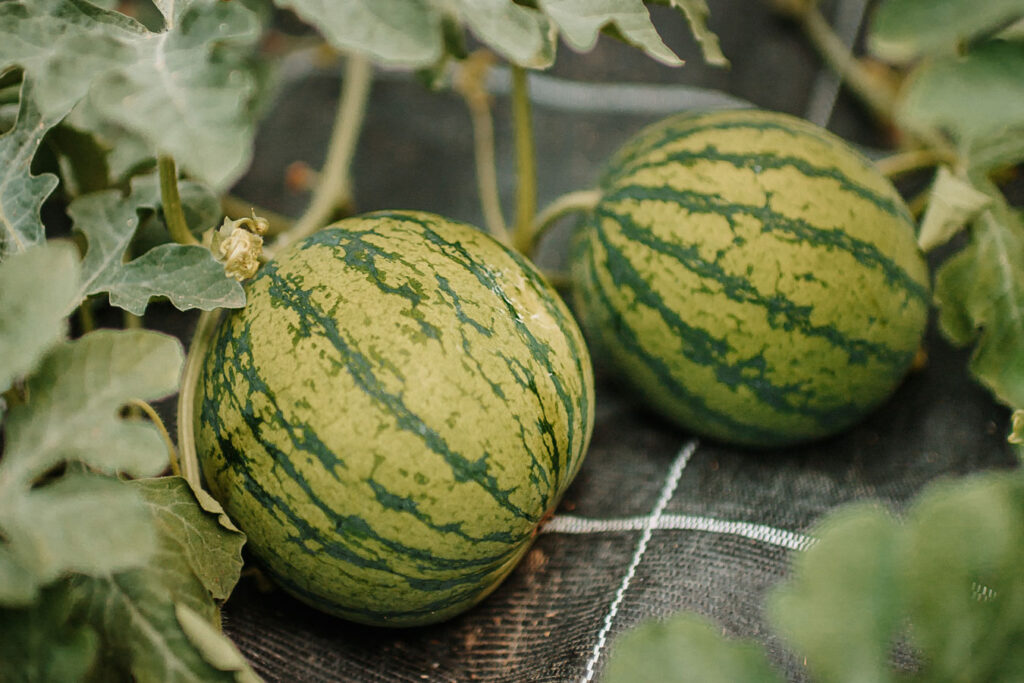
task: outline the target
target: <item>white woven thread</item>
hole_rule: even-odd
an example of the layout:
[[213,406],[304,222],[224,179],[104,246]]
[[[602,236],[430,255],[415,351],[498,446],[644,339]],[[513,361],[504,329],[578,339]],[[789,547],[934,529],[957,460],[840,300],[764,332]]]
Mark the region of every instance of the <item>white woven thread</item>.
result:
[[638,542],[630,564],[605,617],[596,642],[586,666],[585,673],[581,683],[589,683],[593,680],[596,670],[596,665],[605,647],[610,630],[625,594],[645,553],[652,534],[665,508],[671,499],[681,477],[683,470],[697,447],[697,441],[693,440],[684,445],[673,463],[656,504],[650,515],[644,518],[642,526],[643,532]]
[[[661,530],[691,530],[739,536],[792,550],[806,550],[815,540],[808,535],[777,528],[766,525],[701,516],[675,514],[660,516],[651,528]],[[561,515],[553,519],[543,527],[541,533],[584,534],[643,530],[649,517],[632,517],[601,519],[591,519],[570,515]]]

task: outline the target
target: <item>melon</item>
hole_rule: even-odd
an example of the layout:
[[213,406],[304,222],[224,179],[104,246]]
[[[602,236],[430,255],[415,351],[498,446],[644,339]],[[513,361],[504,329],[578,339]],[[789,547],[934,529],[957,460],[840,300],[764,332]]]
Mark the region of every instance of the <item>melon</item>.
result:
[[900,383],[919,348],[927,319],[930,299],[927,268],[915,240],[913,220],[895,188],[870,162],[837,136],[798,118],[768,111],[740,110],[678,115],[643,130],[611,159],[599,185],[600,199],[574,231],[571,264],[574,305],[595,355],[654,410],[687,430],[725,442],[756,447],[779,447],[824,437],[851,426],[885,400]]
[[594,387],[590,359],[580,331],[564,303],[531,264],[474,227],[427,213],[395,211],[349,218],[289,247],[264,266],[247,286],[248,304],[221,320],[204,361],[195,399],[195,441],[206,486],[248,538],[249,549],[279,586],[312,606],[344,618],[373,625],[410,626],[440,621],[471,607],[494,589],[512,570],[579,470],[593,427]]

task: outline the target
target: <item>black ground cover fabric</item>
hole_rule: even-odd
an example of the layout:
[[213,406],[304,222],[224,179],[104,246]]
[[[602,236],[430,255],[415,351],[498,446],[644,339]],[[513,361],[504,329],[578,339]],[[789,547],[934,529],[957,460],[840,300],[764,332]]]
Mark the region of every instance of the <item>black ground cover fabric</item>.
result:
[[[692,609],[718,622],[728,634],[761,639],[790,681],[807,680],[800,664],[767,628],[761,609],[763,594],[787,574],[790,556],[806,546],[811,525],[837,504],[872,498],[899,509],[928,482],[938,477],[1013,466],[1015,458],[1005,440],[1009,416],[967,374],[968,352],[950,348],[932,328],[927,341],[929,364],[909,377],[892,399],[861,424],[837,437],[799,448],[756,452],[698,440],[646,412],[602,374],[599,379],[597,424],[592,446],[579,477],[521,565],[493,595],[469,612],[442,625],[394,631],[354,625],[318,613],[278,591],[264,592],[256,578],[245,578],[225,607],[224,628],[268,681],[597,681],[614,637],[645,619]],[[577,56],[564,49],[553,73],[535,81],[535,120],[541,205],[565,192],[590,186],[607,155],[642,126],[670,112],[691,86],[714,88],[762,107],[802,115],[821,110],[830,85],[817,60],[795,29],[750,0],[711,2],[712,22],[733,65],[727,72],[703,66],[680,19],[670,11],[654,12],[670,44],[690,60],[678,71],[659,66],[626,47],[604,39],[592,55]],[[430,93],[408,78],[384,73],[376,83],[355,170],[359,209],[405,208],[430,210],[480,225],[469,119],[461,100],[449,93]],[[259,139],[255,167],[236,189],[240,195],[269,208],[295,214],[305,199],[282,190],[285,166],[296,160],[321,163],[337,93],[336,75],[301,67],[287,82]],[[885,142],[856,105],[841,95],[827,123],[839,134],[871,147]],[[507,97],[495,101],[500,183],[506,208],[513,206],[514,175]],[[555,263],[565,240],[564,229],[548,240],[545,260]],[[629,91],[600,82],[657,83],[666,90]],[[824,6],[834,18],[850,12],[844,0]],[[896,655],[897,665],[912,666],[912,657]]]

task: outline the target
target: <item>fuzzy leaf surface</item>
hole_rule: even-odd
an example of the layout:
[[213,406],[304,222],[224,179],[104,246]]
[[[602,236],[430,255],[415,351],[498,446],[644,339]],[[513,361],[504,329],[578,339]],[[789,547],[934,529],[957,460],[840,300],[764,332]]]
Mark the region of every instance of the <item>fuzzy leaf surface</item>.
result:
[[970,363],[971,370],[978,380],[990,389],[999,400],[1012,407],[1024,406],[1024,276],[1024,222],[1020,213],[1006,205],[1000,197],[974,221],[971,231],[971,241],[965,248],[945,262],[936,274],[935,297],[939,304],[941,329],[950,340],[959,345],[976,344]]
[[959,232],[993,201],[991,197],[977,189],[967,180],[952,173],[945,165],[938,169],[935,180],[929,192],[928,206],[922,220],[918,239],[919,245],[923,251],[928,251],[945,243]]
[[254,124],[251,106],[260,86],[246,57],[261,31],[257,16],[240,3],[205,0],[165,3],[175,21],[156,33],[118,12],[105,10],[83,0],[36,0],[0,3],[0,71],[18,65],[40,84],[37,98],[43,117],[53,116],[88,98],[88,115],[76,118],[76,124],[89,130],[119,126],[146,140],[154,150],[173,155],[183,167],[219,188],[236,178],[249,162]]
[[153,200],[145,193],[124,199],[118,191],[112,190],[83,196],[75,200],[67,209],[75,228],[86,236],[88,244],[82,267],[83,273],[79,297],[108,291],[111,303],[140,316],[144,312],[151,298],[165,295],[178,309],[200,308],[206,310],[221,307],[235,308],[245,304],[244,291],[239,283],[226,275],[222,266],[205,247],[194,245],[162,244],[129,262],[124,264],[125,251],[131,243],[139,224],[139,211]]
[[[33,245],[39,244],[45,240],[45,231],[40,216],[41,206],[58,184],[58,178],[51,174],[31,175],[31,163],[45,134],[66,114],[67,110],[58,109],[45,115],[38,110],[33,99],[33,90],[27,80],[23,83],[17,118],[14,127],[0,137],[0,261]],[[5,6],[0,4],[0,21]],[[4,40],[0,32],[0,45]]]
[[751,641],[728,640],[720,635],[720,630],[702,618],[692,614],[682,614],[663,622],[655,621],[646,622],[621,636],[614,644],[601,681],[607,683],[657,682],[662,683],[779,683],[783,680],[772,669],[759,645]]
[[986,0],[982,3],[975,0],[887,0],[880,4],[874,15],[869,34],[869,48],[879,56],[890,61],[905,62],[922,55],[948,55],[953,53],[961,42],[1010,22],[1013,18],[1024,16],[1024,0]]

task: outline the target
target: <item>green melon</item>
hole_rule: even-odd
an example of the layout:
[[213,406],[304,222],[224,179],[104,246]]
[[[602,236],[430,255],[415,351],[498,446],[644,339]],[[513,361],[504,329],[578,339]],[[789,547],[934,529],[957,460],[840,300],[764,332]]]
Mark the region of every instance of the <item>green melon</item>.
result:
[[344,220],[287,249],[264,267],[249,284],[246,308],[228,314],[219,326],[203,366],[196,397],[196,442],[206,484],[248,538],[249,548],[283,588],[314,607],[367,624],[410,626],[442,620],[472,606],[494,589],[527,550],[541,521],[553,511],[581,464],[593,426],[593,376],[580,330],[555,292],[524,259],[472,227],[426,213],[388,212]]
[[930,300],[926,265],[916,245],[911,216],[893,186],[869,162],[834,135],[795,117],[765,111],[742,110],[675,116],[643,131],[614,155],[600,184],[601,199],[576,230],[571,260],[574,303],[593,350],[659,412],[689,430],[728,442],[761,447],[781,446],[830,435],[856,422],[891,394],[909,368],[925,329]]

